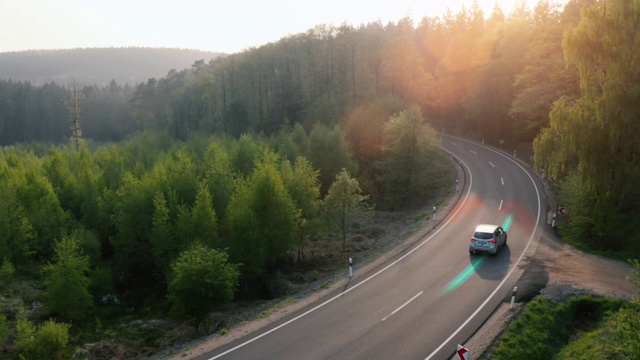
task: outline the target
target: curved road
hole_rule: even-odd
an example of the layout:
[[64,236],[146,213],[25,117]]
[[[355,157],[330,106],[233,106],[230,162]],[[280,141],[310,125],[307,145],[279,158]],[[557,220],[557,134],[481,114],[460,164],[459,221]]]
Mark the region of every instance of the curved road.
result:
[[[198,359],[447,359],[453,355],[457,344],[461,344],[475,332],[516,284],[519,264],[530,244],[539,238],[543,211],[541,187],[529,169],[521,165],[512,158],[482,145],[443,135],[442,146],[464,168],[465,178],[460,199],[447,218],[439,222],[437,227],[408,250],[368,274],[358,274],[341,290],[255,333],[219,348]],[[478,223],[492,223],[503,226],[508,231],[508,244],[495,256],[468,254],[468,243],[474,228]]]

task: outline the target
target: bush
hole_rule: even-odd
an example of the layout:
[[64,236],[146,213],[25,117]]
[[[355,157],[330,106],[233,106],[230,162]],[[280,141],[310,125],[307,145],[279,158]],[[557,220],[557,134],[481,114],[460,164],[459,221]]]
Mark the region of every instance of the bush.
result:
[[[65,323],[56,323],[52,318],[37,328],[29,321],[23,309],[20,309],[17,316],[16,323],[16,330],[15,349],[19,358],[38,360],[40,359],[45,360],[53,359],[57,360],[67,358],[65,353],[69,340],[69,333],[70,325]],[[2,322],[0,320],[0,331]]]
[[[607,313],[617,311],[625,302],[617,299],[594,298],[587,296],[571,298],[567,303],[558,303],[543,297],[536,298],[528,305],[522,316],[511,324],[501,342],[494,352],[487,358],[492,359],[515,359],[519,358],[534,359],[552,359],[558,356],[576,333],[576,327],[580,325],[581,331],[590,331],[600,323]],[[583,345],[579,347],[586,352],[587,346]]]
[[13,279],[13,275],[15,274],[15,268],[12,263],[9,259],[5,257],[1,267],[0,268],[0,284],[3,284],[5,288],[9,288],[11,284]]
[[216,250],[199,243],[195,243],[188,250],[184,251],[172,265],[172,277],[168,287],[169,296],[173,303],[172,311],[176,316],[195,318],[197,323],[203,320],[210,311],[232,300],[240,273],[237,265],[228,263],[228,256],[225,252]]
[[53,320],[49,320],[39,327],[34,340],[34,359],[64,359],[65,351],[69,341],[69,331],[70,325],[65,323],[57,323]]

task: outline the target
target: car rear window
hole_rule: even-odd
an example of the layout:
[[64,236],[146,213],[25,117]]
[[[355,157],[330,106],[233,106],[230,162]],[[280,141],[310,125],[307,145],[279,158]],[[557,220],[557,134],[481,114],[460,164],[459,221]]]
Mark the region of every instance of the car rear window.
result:
[[493,234],[492,233],[480,232],[475,232],[474,234],[474,238],[479,239],[491,239],[493,238]]

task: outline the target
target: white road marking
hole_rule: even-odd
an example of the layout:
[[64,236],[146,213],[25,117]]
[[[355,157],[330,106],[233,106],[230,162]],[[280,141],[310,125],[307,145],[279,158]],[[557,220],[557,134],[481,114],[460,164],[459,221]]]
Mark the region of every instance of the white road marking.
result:
[[503,186],[504,184],[504,180],[501,176],[501,182]]
[[266,336],[321,308],[352,291],[359,287],[401,261],[423,246],[433,238],[453,220],[464,206],[470,194],[473,182],[473,177],[470,169],[466,163],[459,159],[457,160],[465,167],[469,176],[469,186],[466,193],[459,206],[443,225],[427,238],[408,252],[388,265],[352,287],[341,293],[333,297],[280,325],[242,343],[222,353],[207,359],[210,360],[214,360],[245,346]]
[[503,205],[503,200],[500,201],[499,209],[497,210],[501,210]]
[[476,155],[478,155],[478,153],[472,150],[470,152]]
[[496,166],[491,162],[489,162],[490,165],[495,168]]
[[382,321],[385,321],[387,319],[392,316],[403,308],[414,300],[424,292],[422,291],[421,291],[413,297],[391,313],[389,315],[382,319]]
[[490,295],[486,299],[469,317],[462,325],[457,329],[436,349],[424,360],[430,360],[462,330],[487,304],[495,295],[515,270],[516,269],[526,253],[537,231],[537,230],[541,215],[540,193],[536,184],[533,178],[527,170],[517,162],[512,160],[510,157],[503,154],[490,148],[486,147],[487,149],[508,159],[522,169],[531,181],[536,192],[538,204],[538,209],[536,222],[533,230],[525,248],[511,269]]

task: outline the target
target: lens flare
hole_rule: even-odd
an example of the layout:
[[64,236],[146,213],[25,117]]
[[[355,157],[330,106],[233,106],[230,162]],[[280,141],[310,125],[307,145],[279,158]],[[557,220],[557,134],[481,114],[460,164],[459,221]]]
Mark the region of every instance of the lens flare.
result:
[[[456,290],[470,278],[476,271],[478,269],[485,263],[488,257],[488,254],[484,253],[481,257],[477,258],[452,280],[441,289],[438,294],[440,296],[448,295],[447,294]],[[509,214],[503,222],[502,227],[507,233],[513,222],[514,218],[513,214]]]
[[502,228],[507,232],[508,232],[513,222],[514,217],[512,213],[511,212],[505,219],[502,225]]
[[457,289],[471,277],[475,272],[487,259],[488,255],[485,253],[480,257],[476,259],[468,266],[457,276],[451,281],[439,292],[439,296],[443,296]]

